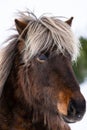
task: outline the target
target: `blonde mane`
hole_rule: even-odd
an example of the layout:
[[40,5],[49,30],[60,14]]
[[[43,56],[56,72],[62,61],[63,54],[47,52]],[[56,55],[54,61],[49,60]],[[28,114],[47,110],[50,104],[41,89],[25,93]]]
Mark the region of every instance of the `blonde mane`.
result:
[[[62,52],[64,55],[66,50],[70,55],[72,59],[72,61],[75,61],[77,58],[79,54],[80,43],[79,42],[75,37],[72,31],[70,26],[66,23],[62,21],[56,17],[51,17],[43,16],[39,18],[35,18],[37,17],[33,14],[31,13],[28,13],[28,16],[24,15],[24,18],[28,20],[26,21],[30,21],[29,22],[27,26],[28,30],[27,35],[25,40],[24,57],[24,61],[25,63],[29,61],[32,58],[39,53],[43,52],[45,50],[49,50],[50,46],[52,49],[56,44],[57,49],[56,52],[58,53]],[[22,16],[23,18],[23,13]]]

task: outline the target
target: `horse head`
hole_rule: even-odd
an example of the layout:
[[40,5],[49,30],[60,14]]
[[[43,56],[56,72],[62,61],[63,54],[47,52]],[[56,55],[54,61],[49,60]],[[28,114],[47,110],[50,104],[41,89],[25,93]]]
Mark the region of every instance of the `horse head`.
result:
[[72,61],[76,59],[79,53],[79,44],[74,38],[73,34],[71,30],[72,18],[64,22],[55,17],[48,17],[44,16],[38,19],[33,15],[31,14],[28,16],[22,14],[22,15],[19,19],[15,19],[15,22],[16,28],[18,32],[17,45],[16,43],[17,49],[17,53],[18,51],[15,62],[16,67],[17,65],[18,87],[21,87],[22,91],[23,94],[27,104],[33,109],[33,121],[37,123],[37,122],[41,122],[50,129],[59,130],[68,130],[70,129],[67,123],[73,123],[81,120],[85,112],[86,107],[86,103],[84,98],[82,94],[81,93],[79,85],[75,77],[72,67]]

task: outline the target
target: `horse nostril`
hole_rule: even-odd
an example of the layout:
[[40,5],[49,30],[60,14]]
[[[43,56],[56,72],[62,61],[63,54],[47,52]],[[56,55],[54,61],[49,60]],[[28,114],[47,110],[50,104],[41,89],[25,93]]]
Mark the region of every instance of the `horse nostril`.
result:
[[75,118],[76,120],[80,120],[83,116],[85,112],[85,102],[83,101],[74,100],[72,99],[69,104],[68,109],[68,116],[71,117]]
[[75,116],[76,114],[76,109],[74,104],[73,101],[70,101],[68,109],[68,115],[71,116]]

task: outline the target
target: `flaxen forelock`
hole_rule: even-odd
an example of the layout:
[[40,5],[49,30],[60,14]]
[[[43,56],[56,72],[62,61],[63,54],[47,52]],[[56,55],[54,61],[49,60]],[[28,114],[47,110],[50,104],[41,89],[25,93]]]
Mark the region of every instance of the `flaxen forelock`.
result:
[[57,53],[61,53],[60,52],[64,54],[66,49],[67,51],[70,55],[72,59],[72,61],[77,59],[77,57],[79,54],[80,45],[79,41],[75,38],[73,33],[69,25],[64,22],[60,20],[56,17],[49,17],[43,16],[37,19],[33,14],[30,14],[30,15],[26,17],[28,18],[29,22],[27,26],[28,26],[28,30],[27,35],[25,42],[24,55],[24,61],[26,62],[28,61],[36,55],[44,50],[48,50],[49,48],[54,46],[55,44],[57,47]]

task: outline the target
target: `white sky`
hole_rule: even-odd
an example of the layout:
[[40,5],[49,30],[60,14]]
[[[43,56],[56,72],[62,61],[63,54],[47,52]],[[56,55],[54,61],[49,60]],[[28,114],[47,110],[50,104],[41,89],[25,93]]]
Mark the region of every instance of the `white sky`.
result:
[[[16,13],[19,9],[21,11],[26,9],[27,8],[34,12],[37,16],[39,16],[45,13],[51,13],[53,15],[58,16],[62,16],[70,18],[72,15],[74,18],[74,19],[72,27],[73,30],[77,36],[85,36],[87,39],[87,0],[0,0],[0,44],[5,40],[8,35],[9,37],[9,31],[5,31],[8,29],[14,24],[14,19],[16,16],[15,12]],[[87,113],[81,122],[74,124],[71,125],[72,129],[73,130],[87,130]],[[87,94],[87,86],[86,88],[87,82],[84,88],[86,89],[84,90],[82,90],[85,96],[87,100],[86,92]]]

